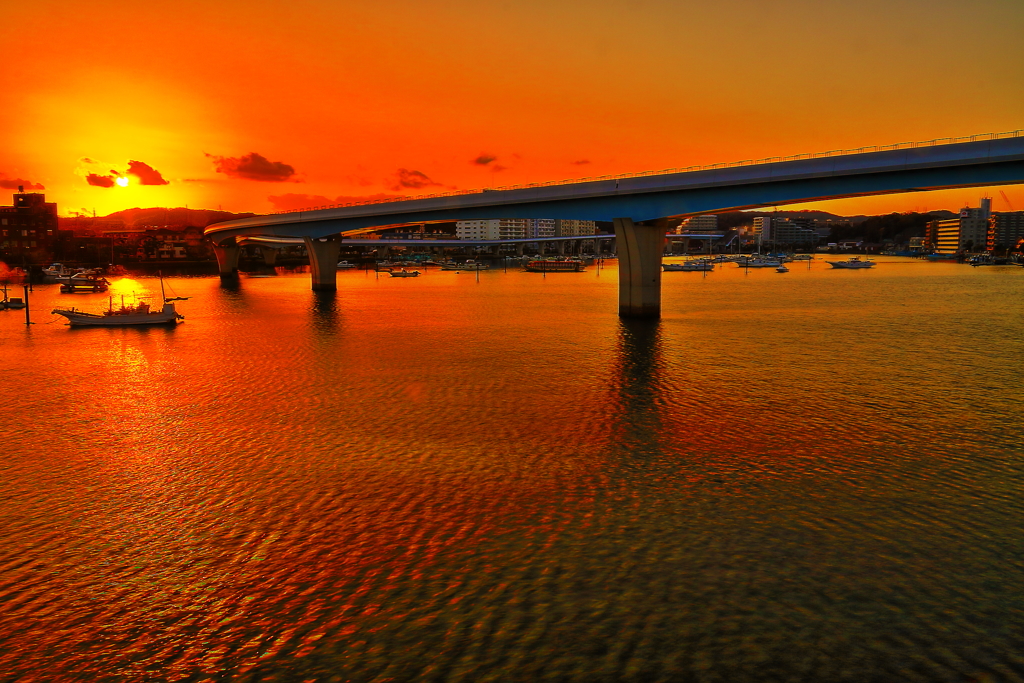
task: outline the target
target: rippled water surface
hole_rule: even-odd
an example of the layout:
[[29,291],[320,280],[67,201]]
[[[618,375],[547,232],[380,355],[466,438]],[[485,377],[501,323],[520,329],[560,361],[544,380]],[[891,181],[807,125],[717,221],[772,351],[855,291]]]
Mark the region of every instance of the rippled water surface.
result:
[[[1024,679],[1024,515],[1022,504],[1024,270],[891,260],[870,271],[829,271],[820,261],[785,274],[720,267],[715,273],[665,273],[662,321],[627,325],[616,316],[616,268],[571,274],[436,272],[414,279],[375,278],[373,273],[340,272],[337,294],[311,293],[307,274],[247,279],[225,289],[217,278],[169,278],[187,321],[173,329],[70,329],[48,312],[56,303],[100,310],[106,295],[60,295],[55,286],[36,286],[30,328],[19,311],[0,312],[4,386],[0,496],[0,681],[1016,681]],[[116,280],[115,295],[159,291],[155,279]]]

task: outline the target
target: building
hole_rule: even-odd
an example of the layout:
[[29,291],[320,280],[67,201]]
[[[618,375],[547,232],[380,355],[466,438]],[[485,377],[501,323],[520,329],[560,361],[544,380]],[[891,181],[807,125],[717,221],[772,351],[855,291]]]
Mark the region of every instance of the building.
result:
[[25,193],[20,186],[18,193],[14,194],[14,205],[0,207],[0,249],[8,255],[21,254],[36,250],[43,250],[52,254],[54,245],[58,238],[57,203],[45,202],[45,196],[40,193]]
[[989,247],[990,212],[991,198],[983,198],[978,208],[965,207],[961,210],[958,218],[930,222],[926,230],[926,241],[931,244],[937,253],[946,254],[953,254],[970,251],[983,251]]
[[688,232],[704,233],[718,230],[718,215],[701,215],[691,217],[684,220],[677,230],[678,235]]
[[771,230],[772,218],[767,216],[759,216],[754,218],[753,230],[752,234],[755,240],[767,241],[771,239]]
[[988,245],[989,251],[996,250],[1015,249],[1019,242],[1024,239],[1024,211],[1016,211],[1014,212],[1005,212],[993,213],[990,222]]
[[457,221],[456,226],[456,235],[459,239],[480,240],[527,239],[531,238],[552,237],[556,236],[557,226],[558,221],[551,219],[488,219],[484,220],[475,220]]
[[780,220],[774,220],[772,224],[770,241],[774,244],[785,244],[789,245],[802,244],[817,244],[820,238],[818,231],[814,227],[813,220],[809,219],[796,220],[792,219],[784,219]]
[[597,234],[598,231],[596,222],[591,220],[579,220],[559,219],[555,221],[555,234],[552,236],[561,237],[580,236]]

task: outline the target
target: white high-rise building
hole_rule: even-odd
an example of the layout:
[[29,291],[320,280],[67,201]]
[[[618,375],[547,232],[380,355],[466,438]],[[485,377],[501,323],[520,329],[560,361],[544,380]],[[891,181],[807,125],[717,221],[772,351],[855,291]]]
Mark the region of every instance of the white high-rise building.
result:
[[456,234],[459,239],[484,240],[523,239],[556,236],[556,221],[552,219],[485,219],[460,221],[456,222]]
[[581,220],[559,219],[555,221],[555,232],[554,236],[561,237],[592,235],[597,233],[597,226],[595,221],[589,220]]

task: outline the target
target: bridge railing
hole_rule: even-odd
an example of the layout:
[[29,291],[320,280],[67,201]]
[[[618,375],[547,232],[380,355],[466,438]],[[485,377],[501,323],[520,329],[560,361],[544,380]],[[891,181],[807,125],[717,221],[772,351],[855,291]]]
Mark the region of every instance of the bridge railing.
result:
[[936,138],[931,140],[869,146],[850,149],[838,149],[823,152],[771,157],[667,169],[569,179],[477,189],[459,190],[437,193],[332,204],[274,212],[270,215],[288,214],[327,209],[388,203],[425,199],[478,194],[485,192],[517,190],[569,185],[603,181],[712,170],[831,157],[836,156],[922,148],[943,145],[1020,137],[1024,136],[1024,128],[1012,131],[980,134],[967,136]]

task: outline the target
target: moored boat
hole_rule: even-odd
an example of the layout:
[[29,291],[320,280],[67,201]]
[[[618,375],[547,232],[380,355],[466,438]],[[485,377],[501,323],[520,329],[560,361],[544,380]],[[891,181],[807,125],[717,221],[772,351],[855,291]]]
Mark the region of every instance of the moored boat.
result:
[[782,261],[774,258],[760,257],[748,258],[736,261],[737,265],[742,268],[776,268],[782,265]]
[[188,299],[185,297],[166,297],[162,278],[160,279],[163,307],[157,311],[152,311],[147,301],[139,301],[133,305],[124,303],[123,296],[120,307],[115,308],[111,297],[107,310],[99,314],[80,311],[73,307],[69,309],[54,309],[51,313],[66,317],[71,326],[135,326],[158,325],[172,325],[185,318],[175,310],[175,301]]
[[828,263],[834,268],[839,269],[866,269],[875,266],[874,262],[868,259],[863,260],[858,257],[851,257],[845,261],[825,261]]
[[582,261],[574,259],[563,260],[549,259],[536,259],[528,262],[524,265],[524,269],[529,272],[583,272],[585,267]]
[[689,272],[714,271],[714,263],[709,259],[696,259],[679,263],[662,263],[663,271],[670,272]]
[[416,277],[420,275],[420,271],[415,270],[411,271],[408,271],[403,268],[397,271],[388,271],[391,278],[392,277],[398,277],[402,278],[407,277]]

